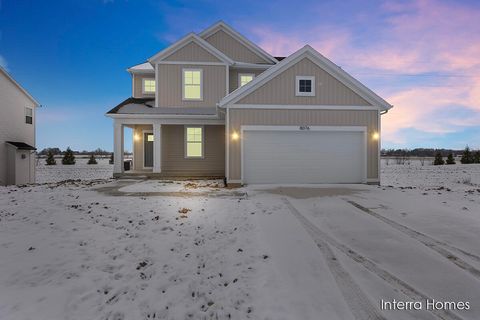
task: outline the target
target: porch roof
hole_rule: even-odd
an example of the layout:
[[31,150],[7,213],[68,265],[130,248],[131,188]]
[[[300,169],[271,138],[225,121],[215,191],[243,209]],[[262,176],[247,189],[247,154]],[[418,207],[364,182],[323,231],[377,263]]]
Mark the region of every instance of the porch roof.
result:
[[172,115],[217,115],[217,107],[184,107],[180,106],[164,107],[154,107],[154,99],[150,98],[136,98],[130,97],[125,100],[118,105],[106,113],[108,114],[133,114]]

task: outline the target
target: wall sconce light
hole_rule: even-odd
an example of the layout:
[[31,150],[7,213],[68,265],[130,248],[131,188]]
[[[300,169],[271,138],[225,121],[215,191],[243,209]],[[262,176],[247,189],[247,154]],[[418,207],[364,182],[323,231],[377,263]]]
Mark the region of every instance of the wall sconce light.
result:
[[239,136],[237,132],[233,132],[231,135],[231,139],[234,141],[239,139]]
[[372,139],[375,140],[379,140],[379,136],[380,137],[378,132],[374,132],[372,135]]
[[134,134],[134,139],[135,141],[139,141],[140,140],[140,136],[138,134]]

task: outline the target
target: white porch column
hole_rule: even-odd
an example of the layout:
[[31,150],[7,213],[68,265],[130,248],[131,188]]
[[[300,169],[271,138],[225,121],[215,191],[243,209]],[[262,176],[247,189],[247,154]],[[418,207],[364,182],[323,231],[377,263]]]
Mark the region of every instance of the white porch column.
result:
[[115,176],[115,174],[120,174],[124,172],[123,162],[124,148],[124,131],[123,124],[116,121],[114,123],[114,168],[113,172]]
[[161,147],[162,143],[161,138],[162,140],[161,133],[161,125],[157,123],[154,123],[153,126],[154,143],[153,150],[153,172],[156,173],[160,173],[161,171]]

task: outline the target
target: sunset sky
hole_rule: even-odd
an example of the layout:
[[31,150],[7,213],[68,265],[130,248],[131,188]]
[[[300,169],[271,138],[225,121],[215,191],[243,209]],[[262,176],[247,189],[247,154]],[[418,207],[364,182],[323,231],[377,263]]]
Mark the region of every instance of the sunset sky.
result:
[[37,148],[70,146],[77,150],[100,148],[112,150],[113,140],[112,120],[104,116],[105,112],[131,95],[131,79],[125,68],[142,62],[191,31],[198,32],[221,19],[276,57],[289,55],[308,43],[395,106],[382,120],[382,148],[440,147],[461,149],[467,144],[474,148],[480,148],[480,1],[417,0],[413,1],[225,1],[168,1],[82,0],[52,1],[0,0],[0,62],[43,106],[37,113]]

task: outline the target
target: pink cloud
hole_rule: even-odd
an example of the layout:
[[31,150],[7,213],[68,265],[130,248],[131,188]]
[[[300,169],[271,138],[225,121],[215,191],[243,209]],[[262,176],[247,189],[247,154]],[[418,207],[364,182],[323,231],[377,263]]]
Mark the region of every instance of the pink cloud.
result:
[[[480,125],[480,22],[480,9],[456,3],[448,3],[438,0],[386,1],[381,8],[389,17],[383,25],[371,35],[372,39],[368,45],[357,46],[354,42],[355,30],[333,26],[318,25],[311,33],[306,34],[293,30],[287,34],[275,32],[264,28],[255,28],[251,30],[260,40],[260,45],[268,51],[276,55],[287,55],[297,50],[307,43],[338,64],[356,72],[359,79],[375,78],[375,74],[389,74],[398,76],[386,77],[385,84],[372,89],[379,92],[389,92],[383,97],[395,106],[384,119],[383,124],[384,141],[395,143],[405,143],[400,131],[405,128],[414,128],[421,131],[439,134],[447,133],[464,127]],[[476,112],[476,116],[466,119],[452,118],[440,119],[434,114],[447,110],[453,106],[462,106]],[[404,74],[420,74],[431,73],[440,75],[436,77],[417,77],[405,78]],[[432,87],[418,86],[418,79],[431,80]],[[412,79],[410,87],[399,86],[399,80]]]

